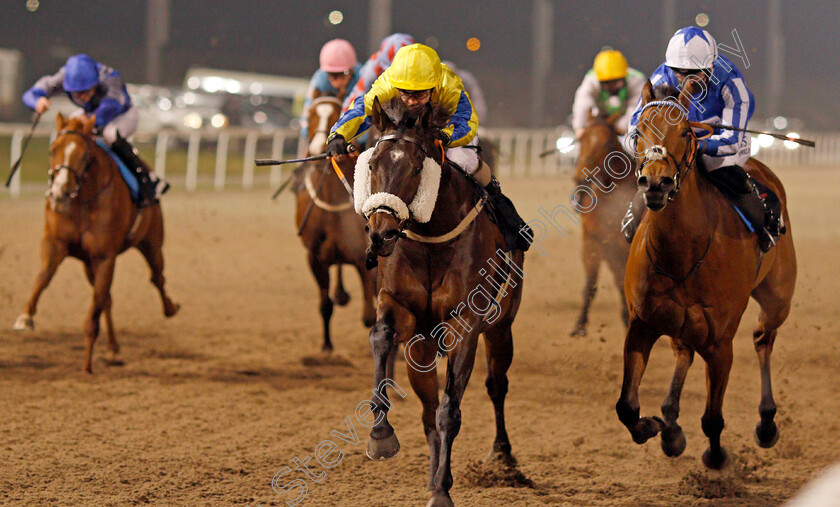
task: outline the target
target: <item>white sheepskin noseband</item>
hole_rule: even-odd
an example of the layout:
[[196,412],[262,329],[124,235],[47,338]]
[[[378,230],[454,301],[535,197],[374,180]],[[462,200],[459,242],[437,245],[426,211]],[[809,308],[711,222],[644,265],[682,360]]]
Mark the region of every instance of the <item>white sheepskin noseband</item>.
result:
[[417,222],[425,223],[429,221],[435,206],[439,189],[441,174],[441,167],[431,157],[426,157],[423,163],[420,184],[413,200],[408,205],[396,195],[385,192],[379,192],[371,195],[371,180],[370,161],[374,148],[371,148],[359,155],[356,163],[354,183],[354,205],[356,212],[367,217],[376,209],[380,207],[386,207],[394,211],[400,220],[405,220],[412,216]]

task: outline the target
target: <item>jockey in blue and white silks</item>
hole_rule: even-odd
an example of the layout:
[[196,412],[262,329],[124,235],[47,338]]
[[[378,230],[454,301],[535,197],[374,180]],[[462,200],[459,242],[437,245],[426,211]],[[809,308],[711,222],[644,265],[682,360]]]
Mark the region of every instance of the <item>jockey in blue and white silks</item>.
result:
[[[708,32],[695,27],[687,27],[676,32],[666,52],[666,62],[659,66],[649,78],[653,87],[667,83],[680,91],[683,79],[691,74],[705,81],[706,90],[698,92],[692,99],[689,114],[689,121],[727,125],[745,129],[754,111],[755,103],[753,95],[747,87],[743,75],[731,61],[717,51],[716,42]],[[708,171],[731,165],[743,166],[750,156],[750,136],[744,132],[717,129],[710,138],[699,140],[699,152],[703,154],[703,161]],[[636,126],[641,109],[640,100],[630,120],[631,131]]]
[[[655,70],[650,79],[652,86],[668,85],[680,91],[691,82],[701,90],[692,96],[688,112],[689,121],[745,128],[755,109],[754,97],[747,87],[742,73],[730,60],[718,52],[717,43],[709,32],[692,25],[677,31],[669,42],[666,52],[666,61]],[[746,132],[717,128],[710,137],[698,140],[698,149],[705,175],[725,195],[730,198],[758,236],[760,249],[765,252],[774,246],[780,234],[785,232],[778,198],[768,189],[751,178],[743,168],[751,155],[751,138]],[[641,196],[638,192],[621,225],[626,238],[631,241],[644,210]],[[635,129],[643,107],[640,99],[630,121],[631,131]]]
[[139,119],[139,112],[132,102],[122,77],[119,72],[111,67],[98,62],[86,54],[78,54],[70,57],[56,74],[43,76],[23,95],[22,100],[30,108],[41,114],[47,111],[51,105],[50,97],[63,91],[73,103],[81,108],[70,116],[95,115],[95,125],[111,151],[125,163],[136,178],[139,185],[140,193],[138,205],[142,208],[157,203],[161,195],[168,190],[169,184],[156,176],[153,172],[149,172],[131,145],[126,139],[135,132]]

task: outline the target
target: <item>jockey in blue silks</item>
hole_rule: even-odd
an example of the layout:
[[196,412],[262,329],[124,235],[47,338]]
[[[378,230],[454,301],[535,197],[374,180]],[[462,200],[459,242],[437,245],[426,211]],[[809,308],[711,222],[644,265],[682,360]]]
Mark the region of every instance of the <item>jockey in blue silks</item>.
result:
[[169,184],[148,171],[126,138],[134,133],[138,125],[139,112],[132,102],[120,73],[111,67],[97,62],[84,53],[70,56],[66,63],[56,74],[43,76],[23,95],[23,103],[40,114],[48,110],[51,104],[50,97],[61,92],[66,93],[69,99],[81,109],[71,116],[95,114],[95,125],[110,148],[126,165],[137,179],[140,191],[140,207],[146,206],[156,203],[162,194],[168,190]]
[[[688,121],[746,128],[755,108],[754,97],[747,87],[743,75],[730,60],[718,52],[716,41],[709,32],[692,25],[677,31],[671,39],[666,50],[666,61],[655,70],[650,79],[652,86],[668,85],[680,90],[692,80],[702,89],[692,97],[688,111]],[[774,246],[780,234],[784,232],[778,199],[771,191],[751,178],[743,168],[751,154],[751,137],[744,132],[728,129],[716,129],[710,137],[698,140],[699,159],[709,180],[733,201],[758,235],[760,248],[765,252]],[[644,210],[642,193],[638,191],[622,223],[622,230],[627,240],[631,241]],[[630,131],[635,129],[643,107],[640,99],[630,121]]]

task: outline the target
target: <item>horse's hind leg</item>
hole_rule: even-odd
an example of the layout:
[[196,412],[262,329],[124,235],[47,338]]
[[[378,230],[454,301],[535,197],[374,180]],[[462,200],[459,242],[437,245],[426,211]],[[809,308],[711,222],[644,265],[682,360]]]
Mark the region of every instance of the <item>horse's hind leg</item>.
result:
[[620,315],[625,328],[629,325],[629,312],[625,297],[624,283],[627,259],[627,252],[617,248],[613,247],[611,252],[608,250],[606,257],[607,262],[613,274],[614,280],[620,296],[621,308]]
[[595,238],[584,236],[583,258],[586,275],[586,279],[583,292],[583,305],[577,321],[574,328],[569,336],[586,336],[586,325],[588,322],[588,315],[591,303],[595,296],[597,289],[597,283],[599,268],[602,259],[602,255],[600,251],[600,246]]
[[37,305],[40,295],[50,282],[62,260],[66,257],[67,253],[66,247],[62,244],[52,240],[47,235],[42,239],[40,252],[41,262],[41,269],[36,278],[34,289],[29,299],[24,308],[23,312],[16,320],[13,326],[13,330],[34,330],[34,322],[33,318],[37,309]]
[[333,299],[335,303],[340,306],[345,306],[349,303],[350,299],[350,295],[346,291],[343,285],[342,270],[342,265],[338,264],[340,265],[336,265],[335,273],[336,279],[336,285],[334,291],[334,295]]
[[[419,340],[406,349],[405,353],[408,365],[407,369],[409,379],[413,389],[418,396],[423,406],[422,419],[423,426],[429,447],[429,459],[430,467],[428,489],[434,490],[434,477],[439,465],[440,447],[440,437],[436,425],[436,411],[439,405],[436,360],[437,351],[435,342],[427,340]],[[432,367],[426,368],[429,364]]]
[[759,406],[760,421],[756,426],[754,434],[756,441],[760,447],[768,448],[775,445],[779,437],[778,429],[774,421],[777,408],[773,396],[771,381],[770,359],[778,327],[784,322],[790,311],[790,294],[785,294],[781,297],[771,289],[767,281],[754,290],[753,295],[761,307],[758,323],[753,333],[754,345],[758,358],[761,376],[761,400]]
[[488,394],[493,403],[494,407],[496,426],[496,435],[489,458],[498,459],[507,464],[514,464],[515,460],[511,453],[511,445],[506,431],[504,411],[505,398],[508,391],[508,382],[507,373],[513,358],[513,343],[510,324],[500,324],[485,332],[485,344],[488,367],[488,373],[485,383]]
[[330,336],[330,322],[333,311],[333,303],[329,295],[330,277],[328,264],[322,262],[318,257],[316,249],[311,249],[308,254],[308,261],[314,277],[319,287],[320,301],[319,307],[323,323],[323,341],[322,350],[330,353],[333,349]]
[[702,457],[703,463],[709,468],[717,470],[722,469],[728,462],[727,453],[720,443],[720,435],[724,427],[724,419],[722,415],[722,405],[732,363],[733,356],[732,345],[732,336],[724,336],[718,343],[717,347],[702,353],[707,365],[707,402],[705,411],[701,419],[701,424],[705,435],[709,438],[710,446],[704,453]]
[[686,346],[678,339],[672,339],[672,346],[676,359],[676,365],[669,391],[663,403],[661,408],[665,424],[661,434],[661,446],[664,453],[671,458],[679,456],[684,452],[686,445],[686,440],[682,430],[677,421],[680,409],[680,399],[681,393],[687,373],[693,361],[694,351]]
[[640,382],[647,364],[652,346],[658,338],[658,334],[638,318],[631,318],[624,347],[624,374],[622,388],[620,397],[616,404],[616,411],[620,420],[630,432],[635,443],[640,444],[657,435],[664,427],[664,422],[658,417],[640,417],[640,409],[638,393]]
[[146,260],[151,270],[151,281],[159,292],[162,301],[164,314],[167,318],[175,315],[179,309],[180,305],[172,301],[168,296],[165,289],[165,278],[163,274],[164,264],[164,260],[162,252],[162,233],[159,241],[152,241],[150,238],[140,242],[137,247]]
[[376,298],[376,274],[375,270],[367,270],[363,263],[356,266],[358,272],[361,279],[363,291],[363,311],[362,318],[365,326],[370,327],[376,322],[376,308],[374,302]]
[[85,322],[84,332],[86,347],[86,356],[84,370],[88,373],[92,373],[92,355],[94,343],[99,334],[100,326],[100,317],[103,310],[106,307],[109,297],[111,282],[112,284],[116,255],[102,259],[93,260],[91,268],[93,275],[93,290],[94,288],[93,301],[88,316]]

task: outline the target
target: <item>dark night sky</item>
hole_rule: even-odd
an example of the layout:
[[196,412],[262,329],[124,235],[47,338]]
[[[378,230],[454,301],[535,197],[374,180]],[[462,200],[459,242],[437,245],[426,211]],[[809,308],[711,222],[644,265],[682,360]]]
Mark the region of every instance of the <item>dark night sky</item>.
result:
[[[368,1],[341,0],[171,0],[171,33],[164,55],[163,84],[179,85],[188,66],[196,65],[307,77],[316,69],[319,47],[330,38],[344,37],[354,44],[361,58],[368,56]],[[706,11],[712,20],[707,28],[721,42],[732,46],[731,30],[736,28],[749,53],[750,69],[737,61],[757,99],[756,119],[779,113],[802,118],[810,129],[837,129],[840,102],[834,98],[836,69],[840,68],[840,35],[835,25],[840,16],[840,1],[816,0],[782,3],[782,31],[785,42],[785,97],[779,112],[762,107],[768,66],[767,1],[680,1],[676,2],[676,28],[694,23],[695,14]],[[441,0],[408,2],[395,0],[392,7],[392,30],[411,33],[422,43],[430,37],[438,38],[437,52],[478,76],[490,103],[493,126],[527,125],[531,84],[532,2],[504,0],[457,1]],[[26,11],[25,0],[0,1],[0,46],[24,52],[26,87],[42,74],[55,71],[70,54],[83,51],[119,69],[130,82],[144,82],[146,1],[42,0],[36,13]],[[573,92],[600,47],[608,43],[624,52],[631,65],[648,74],[664,59],[665,42],[662,38],[662,2],[658,0],[574,2],[554,1],[553,58],[547,108],[553,124],[562,123],[570,110]],[[344,22],[336,27],[325,22],[327,14],[335,8],[344,12]],[[469,37],[479,37],[483,44],[478,52],[469,52],[464,44]]]

